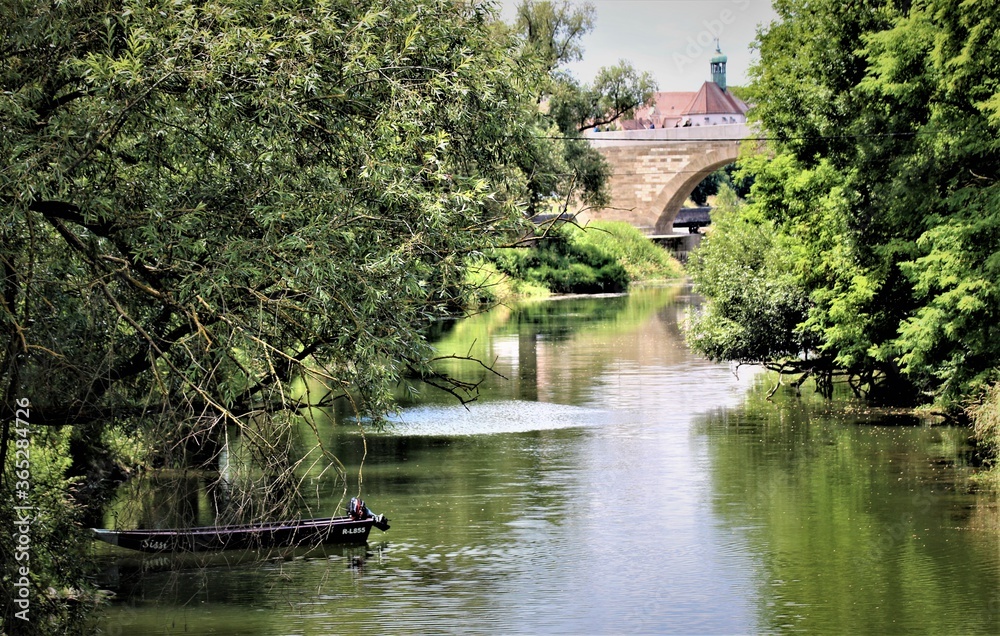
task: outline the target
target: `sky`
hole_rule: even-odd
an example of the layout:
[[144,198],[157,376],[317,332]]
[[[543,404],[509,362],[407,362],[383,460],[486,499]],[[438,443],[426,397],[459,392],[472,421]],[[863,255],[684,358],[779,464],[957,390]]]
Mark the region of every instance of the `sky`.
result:
[[[697,91],[704,81],[711,80],[709,61],[715,53],[715,37],[719,38],[722,51],[727,57],[727,85],[743,85],[747,84],[747,71],[752,60],[750,45],[755,37],[758,24],[766,24],[776,17],[769,0],[590,0],[596,11],[594,30],[582,39],[585,58],[566,67],[580,81],[590,83],[600,68],[616,64],[621,58],[629,61],[636,70],[652,73],[661,91]],[[511,21],[518,0],[501,0],[502,14],[507,21]],[[583,0],[570,0],[575,4]]]

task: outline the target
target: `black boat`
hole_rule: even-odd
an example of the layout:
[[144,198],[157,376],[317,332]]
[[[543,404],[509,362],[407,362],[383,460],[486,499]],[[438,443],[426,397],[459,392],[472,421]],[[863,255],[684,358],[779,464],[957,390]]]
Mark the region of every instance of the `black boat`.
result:
[[209,526],[178,529],[148,529],[126,530],[92,529],[98,539],[123,548],[155,553],[221,551],[226,550],[251,550],[290,547],[305,547],[329,544],[344,544],[365,543],[373,525],[383,531],[389,530],[388,520],[382,515],[373,515],[360,500],[352,500],[348,516],[235,525]]

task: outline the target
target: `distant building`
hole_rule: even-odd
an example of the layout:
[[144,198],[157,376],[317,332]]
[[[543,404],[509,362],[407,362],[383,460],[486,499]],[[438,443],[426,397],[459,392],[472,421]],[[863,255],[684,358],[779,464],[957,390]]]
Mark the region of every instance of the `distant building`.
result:
[[653,128],[670,128],[688,126],[705,126],[727,124],[745,123],[749,106],[726,89],[726,68],[727,58],[717,45],[716,55],[712,57],[710,64],[712,81],[706,81],[697,92],[655,92],[652,105],[637,109],[635,119],[620,121],[621,127],[626,130],[633,130]]

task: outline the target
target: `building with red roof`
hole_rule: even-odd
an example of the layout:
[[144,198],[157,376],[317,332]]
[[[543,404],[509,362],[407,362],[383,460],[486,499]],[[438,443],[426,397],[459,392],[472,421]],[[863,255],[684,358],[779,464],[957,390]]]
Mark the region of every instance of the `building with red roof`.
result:
[[632,130],[654,128],[670,128],[686,126],[705,126],[725,124],[745,123],[749,106],[726,89],[726,66],[727,58],[717,46],[716,54],[711,61],[712,81],[706,81],[697,92],[656,92],[652,104],[637,109],[635,119],[619,121],[623,130]]

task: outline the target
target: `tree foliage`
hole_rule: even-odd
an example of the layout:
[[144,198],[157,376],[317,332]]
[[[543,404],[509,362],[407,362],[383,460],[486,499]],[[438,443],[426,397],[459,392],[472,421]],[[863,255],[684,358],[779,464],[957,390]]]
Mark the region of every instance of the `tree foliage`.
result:
[[736,164],[729,164],[712,173],[697,185],[690,196],[691,200],[698,206],[707,206],[709,196],[717,195],[723,186],[734,191],[739,198],[744,199],[749,195],[752,179],[746,172],[741,172],[740,177],[736,177]]
[[524,39],[528,53],[543,62],[547,71],[551,73],[564,64],[582,59],[583,53],[581,38],[594,29],[595,21],[595,9],[590,3],[575,5],[567,0],[556,2],[545,0],[524,0],[517,5],[514,28]]
[[[392,388],[403,374],[418,375],[454,392],[473,387],[436,375],[422,328],[461,299],[465,257],[523,234],[526,178],[519,166],[536,151],[533,125],[538,111],[535,95],[546,72],[483,4],[448,0],[144,2],[101,0],[63,3],[3,2],[0,6],[0,328],[0,402],[3,408],[2,458],[8,458],[15,399],[30,399],[32,428],[70,426],[71,474],[90,470],[110,429],[138,435],[156,421],[163,449],[183,438],[199,445],[235,425],[266,461],[282,461],[278,414],[349,399],[357,413],[378,416],[392,407]],[[302,376],[324,389],[295,394],[291,383]],[[2,522],[9,528],[11,498],[5,489]],[[10,563],[10,533],[1,543],[4,564]],[[34,582],[47,584],[39,562]]]
[[689,329],[689,342],[713,361],[733,360],[743,364],[767,364],[797,354],[810,347],[800,326],[806,318],[808,306],[807,297],[796,281],[792,259],[770,221],[751,222],[740,215],[733,191],[723,188],[720,204],[713,211],[713,231],[705,245],[690,256],[688,270],[698,290],[711,300],[705,310],[694,317]]
[[511,124],[532,115],[534,106],[522,97],[533,74],[480,6],[445,1],[389,0],[374,3],[228,4],[84,4],[44,10],[31,4],[8,6],[4,35],[0,202],[3,206],[4,326],[14,337],[2,365],[6,404],[13,394],[47,387],[34,401],[39,422],[80,423],[104,418],[112,401],[120,411],[209,410],[236,421],[251,411],[288,407],[277,388],[305,366],[326,379],[333,397],[355,386],[372,412],[385,408],[384,388],[407,367],[422,373],[429,354],[414,330],[443,310],[454,293],[463,254],[505,239],[520,227],[521,174],[510,168],[514,151],[529,144],[523,128]]
[[600,153],[582,139],[579,132],[594,125],[604,125],[631,115],[635,109],[651,99],[656,86],[649,72],[640,73],[624,60],[614,66],[600,69],[592,86],[582,84],[562,68],[566,63],[580,59],[584,53],[579,39],[594,28],[594,8],[588,2],[578,5],[565,0],[561,2],[523,0],[518,6],[513,30],[523,42],[522,54],[549,70],[546,81],[540,84],[536,98],[543,105],[533,126],[536,136],[534,151],[523,156],[521,165],[528,178],[530,215],[545,213],[553,203],[565,213],[572,202],[579,200],[585,205],[601,207],[609,203],[605,186],[611,171]]
[[628,290],[630,282],[674,279],[680,275],[680,266],[666,251],[650,242],[640,231],[626,223],[596,221],[584,227],[569,223],[560,224],[556,229],[545,227],[539,229],[539,239],[529,247],[497,250],[490,254],[490,262],[497,279],[509,279],[516,287],[526,283],[536,289],[541,288],[551,293],[619,293]]
[[650,73],[637,71],[626,60],[621,60],[618,64],[600,69],[592,85],[581,85],[572,76],[559,75],[551,99],[551,112],[561,130],[581,132],[592,127],[605,126],[621,119],[627,119],[633,116],[636,108],[650,101],[656,89],[656,84]]
[[[739,213],[745,222],[775,235],[785,266],[776,274],[770,261],[754,270],[761,281],[788,280],[808,302],[804,316],[783,315],[800,321],[796,356],[817,355],[842,369],[904,377],[913,388],[935,396],[945,405],[961,401],[996,380],[1000,350],[996,333],[1000,252],[1000,199],[998,193],[1000,102],[997,98],[1000,11],[992,5],[935,0],[905,3],[878,0],[844,3],[785,0],[774,5],[780,19],[761,30],[756,44],[761,56],[748,91],[754,116],[770,139],[766,152],[744,162],[744,170],[755,178],[749,204]],[[718,338],[708,338],[718,357],[739,357]],[[745,327],[765,314],[752,312],[740,323]]]

